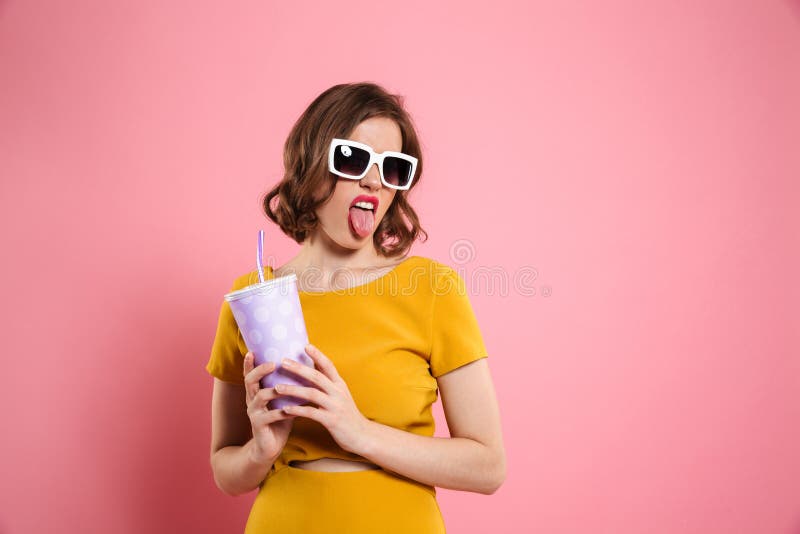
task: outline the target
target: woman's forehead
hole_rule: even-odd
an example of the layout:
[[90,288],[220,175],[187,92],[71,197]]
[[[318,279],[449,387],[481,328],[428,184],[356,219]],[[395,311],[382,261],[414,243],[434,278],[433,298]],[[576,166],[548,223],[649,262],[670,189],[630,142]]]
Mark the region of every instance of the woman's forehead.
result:
[[400,151],[402,148],[402,133],[400,127],[394,120],[384,117],[373,117],[361,122],[348,137],[351,140],[370,145],[376,152],[393,151]]

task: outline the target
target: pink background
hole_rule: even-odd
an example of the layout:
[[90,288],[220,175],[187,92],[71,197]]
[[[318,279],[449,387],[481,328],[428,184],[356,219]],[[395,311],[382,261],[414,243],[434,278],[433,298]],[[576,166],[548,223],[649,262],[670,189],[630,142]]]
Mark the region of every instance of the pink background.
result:
[[[282,144],[293,122],[316,95],[335,83],[372,79],[403,95],[420,129],[427,161],[425,177],[412,197],[431,239],[413,251],[457,266],[470,282],[479,268],[538,274],[526,280],[533,297],[512,286],[506,295],[473,286],[473,303],[484,333],[501,408],[508,459],[508,480],[494,496],[438,489],[449,532],[638,533],[800,533],[800,313],[799,309],[800,5],[796,2],[526,2],[454,3],[300,2],[60,2],[0,0],[0,219],[2,223],[3,367],[0,454],[0,533],[241,532],[254,494],[231,499],[215,487],[209,465],[211,377],[204,373],[221,299],[235,277],[253,268],[256,230],[264,227],[273,264],[283,264],[298,248],[259,212],[259,196],[280,177]],[[437,404],[438,435],[446,435],[441,406]]]

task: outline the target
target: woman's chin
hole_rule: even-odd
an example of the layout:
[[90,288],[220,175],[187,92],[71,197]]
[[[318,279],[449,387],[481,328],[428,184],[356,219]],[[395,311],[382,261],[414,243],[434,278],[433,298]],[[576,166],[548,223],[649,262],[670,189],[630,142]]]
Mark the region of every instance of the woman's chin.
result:
[[372,242],[371,235],[373,234],[369,234],[363,238],[361,237],[351,229],[347,228],[343,232],[339,233],[333,239],[329,234],[328,237],[335,243],[343,249],[356,250],[363,248],[367,244]]
[[362,248],[366,245],[372,243],[372,239],[373,231],[363,237],[359,236],[349,223],[344,227],[336,231],[330,231],[324,227],[320,228],[321,232],[328,241],[344,249],[353,250],[357,250]]
[[364,244],[372,242],[372,234],[368,234],[362,237],[357,234],[353,232],[349,232],[347,242],[351,248],[361,248]]

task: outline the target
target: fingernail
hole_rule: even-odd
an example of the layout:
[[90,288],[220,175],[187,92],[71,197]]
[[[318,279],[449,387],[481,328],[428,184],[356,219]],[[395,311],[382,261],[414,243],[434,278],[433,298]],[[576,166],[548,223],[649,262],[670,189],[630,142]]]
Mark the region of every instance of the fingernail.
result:
[[292,366],[296,363],[292,360],[287,358],[284,358],[282,361],[282,365],[291,367]]

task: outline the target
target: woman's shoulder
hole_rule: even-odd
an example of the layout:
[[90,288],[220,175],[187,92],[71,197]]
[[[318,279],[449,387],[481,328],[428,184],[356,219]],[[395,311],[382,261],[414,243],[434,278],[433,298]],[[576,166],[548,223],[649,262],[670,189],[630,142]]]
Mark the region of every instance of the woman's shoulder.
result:
[[417,266],[423,266],[428,268],[434,271],[449,271],[454,270],[449,265],[438,260],[434,258],[423,256],[415,255],[407,257],[407,261],[412,262]]
[[416,276],[421,276],[429,281],[429,286],[434,290],[443,286],[450,286],[458,282],[461,277],[456,269],[452,267],[449,263],[432,258],[423,256],[413,256],[409,262],[411,268],[410,272],[415,273]]
[[[242,289],[243,288],[260,282],[257,269],[253,269],[247,273],[237,276],[234,280],[232,290]],[[273,270],[271,266],[264,266],[263,269],[264,280],[272,279],[274,276]]]

